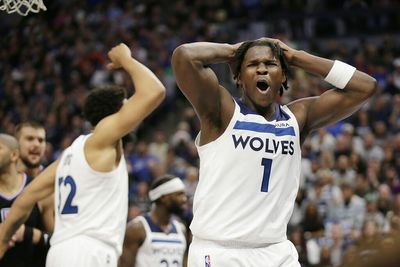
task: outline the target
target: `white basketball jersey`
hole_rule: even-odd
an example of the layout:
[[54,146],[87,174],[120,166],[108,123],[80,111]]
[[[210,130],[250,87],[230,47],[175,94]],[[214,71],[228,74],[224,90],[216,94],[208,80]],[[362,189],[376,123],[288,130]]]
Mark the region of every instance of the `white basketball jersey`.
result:
[[117,168],[109,172],[99,172],[92,169],[87,162],[84,153],[84,146],[85,142],[90,135],[81,136],[75,140],[72,145],[65,150],[61,158],[56,172],[55,193],[55,226],[54,233],[51,239],[51,244],[53,245],[75,236],[82,235],[88,236],[101,241],[115,248],[117,253],[121,255],[127,217],[128,201],[128,177],[126,165],[123,155]]
[[295,117],[288,107],[276,104],[274,118],[270,121],[252,111],[239,101],[235,102],[235,110],[232,118],[224,133],[217,139],[207,144],[199,146],[200,133],[196,139],[196,143],[200,159],[200,178],[195,194],[193,207],[194,217],[190,227],[194,236],[203,239],[254,244],[273,243],[286,240],[286,227],[292,212],[299,185],[300,169],[301,158],[299,128]]
[[172,229],[171,229],[170,233],[166,233],[161,230],[161,228],[152,221],[148,214],[143,216],[139,216],[134,220],[140,220],[144,226],[146,234],[146,237],[143,243],[139,249],[136,258],[135,267],[163,267],[167,266],[174,267],[182,267],[183,258],[186,248],[186,239],[183,230],[183,224],[175,220],[171,220]]

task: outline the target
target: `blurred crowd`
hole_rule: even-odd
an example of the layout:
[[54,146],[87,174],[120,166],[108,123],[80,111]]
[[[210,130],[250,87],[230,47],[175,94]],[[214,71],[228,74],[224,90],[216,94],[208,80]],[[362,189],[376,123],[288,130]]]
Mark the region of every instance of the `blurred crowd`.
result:
[[[90,125],[81,118],[83,101],[89,89],[103,84],[114,83],[126,86],[130,94],[135,92],[131,82],[123,72],[108,73],[105,69],[108,49],[120,42],[128,43],[139,60],[151,68],[167,87],[167,99],[140,127],[125,139],[125,152],[129,167],[130,181],[130,202],[129,217],[133,218],[149,209],[150,203],[147,195],[151,181],[157,176],[168,173],[180,176],[186,185],[188,197],[192,201],[198,178],[198,158],[194,140],[199,129],[199,123],[193,110],[177,88],[171,68],[170,59],[173,49],[182,43],[196,41],[236,42],[266,36],[277,37],[297,49],[303,49],[315,54],[344,61],[373,76],[378,82],[379,92],[356,113],[346,120],[319,130],[309,136],[303,144],[302,182],[287,234],[294,243],[299,253],[302,266],[340,266],[356,259],[361,255],[367,259],[383,249],[396,245],[396,236],[400,234],[400,31],[399,1],[381,1],[346,0],[336,1],[223,0],[173,1],[109,1],[96,0],[78,1],[53,1],[46,3],[48,11],[22,18],[16,15],[0,14],[1,47],[0,52],[0,132],[13,134],[15,125],[22,121],[35,120],[44,124],[47,132],[47,147],[45,165],[56,159],[76,136],[90,131]],[[318,77],[311,76],[295,68],[289,91],[285,92],[280,101],[286,103],[298,98],[318,95],[330,87]],[[221,82],[233,92],[237,92],[227,66],[218,66],[214,69],[222,77]],[[189,225],[191,218],[191,205],[183,218]]]

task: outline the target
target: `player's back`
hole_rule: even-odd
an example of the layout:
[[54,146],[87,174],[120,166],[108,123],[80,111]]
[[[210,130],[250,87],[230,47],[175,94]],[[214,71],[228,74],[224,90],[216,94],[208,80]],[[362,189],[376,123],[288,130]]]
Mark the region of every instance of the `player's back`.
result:
[[276,105],[274,118],[269,121],[252,111],[239,101],[235,102],[235,110],[232,118],[224,133],[217,139],[207,144],[199,146],[199,135],[196,140],[200,159],[200,179],[195,193],[193,209],[194,217],[191,226],[192,234],[198,238],[217,241],[238,242],[249,245],[280,242],[286,239],[286,227],[292,211],[299,184],[301,153],[299,131],[296,119],[288,107]]
[[87,162],[84,153],[84,144],[90,135],[78,137],[69,148],[65,150],[60,160],[56,173],[55,194],[55,229],[50,243],[54,245],[65,240],[79,235],[83,235],[89,237],[99,240],[115,248],[119,255],[122,250],[122,245],[125,229],[127,216],[128,196],[128,177],[125,160],[122,155],[118,167],[109,172],[99,172],[92,169]]
[[165,233],[162,229],[153,222],[148,214],[143,215],[145,216],[140,216],[134,219],[139,221],[143,224],[146,233],[146,237],[143,243],[139,249],[136,258],[136,267],[150,267],[148,266],[157,267],[172,266],[181,267],[182,265],[182,261],[186,248],[186,239],[183,230],[184,225],[173,219],[171,221],[172,226],[169,233]]

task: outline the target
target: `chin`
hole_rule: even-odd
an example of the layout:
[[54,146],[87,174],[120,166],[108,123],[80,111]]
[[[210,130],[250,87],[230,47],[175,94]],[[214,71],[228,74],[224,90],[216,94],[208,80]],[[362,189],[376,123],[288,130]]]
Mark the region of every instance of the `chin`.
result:
[[265,97],[256,102],[256,105],[262,108],[264,108],[268,107],[275,102],[273,98],[268,96]]

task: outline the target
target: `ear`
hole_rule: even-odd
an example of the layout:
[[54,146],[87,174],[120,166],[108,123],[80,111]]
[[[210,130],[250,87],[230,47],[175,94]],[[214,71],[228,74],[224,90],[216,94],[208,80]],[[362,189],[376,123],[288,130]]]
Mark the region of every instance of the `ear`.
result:
[[285,73],[282,72],[282,84],[286,82],[287,81],[287,77],[286,77]]
[[240,73],[239,73],[235,81],[236,81],[236,85],[238,88],[239,89],[243,88],[242,87],[242,83],[240,75]]
[[19,158],[19,151],[17,150],[13,150],[11,153],[11,158],[12,162],[17,162]]

